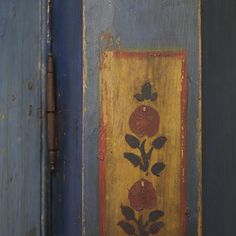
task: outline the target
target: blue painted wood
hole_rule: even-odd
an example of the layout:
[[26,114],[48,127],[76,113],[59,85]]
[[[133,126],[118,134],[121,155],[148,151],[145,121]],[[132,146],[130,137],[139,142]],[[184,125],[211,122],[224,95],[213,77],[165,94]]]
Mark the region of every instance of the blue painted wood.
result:
[[82,99],[83,95],[82,86],[82,72],[83,68],[82,61],[82,1],[75,0],[67,1],[61,1],[55,0],[53,3],[53,49],[55,64],[57,84],[58,110],[59,142],[59,158],[57,168],[57,172],[54,177],[53,182],[53,213],[52,218],[53,230],[52,235],[63,236],[76,236],[81,235],[82,221],[82,132]]
[[[84,162],[84,174],[85,186],[84,190],[85,230],[85,236],[97,236],[99,231],[98,214],[99,199],[98,194],[98,157],[99,113],[99,92],[98,88],[99,74],[99,53],[106,48],[134,50],[183,49],[187,50],[187,65],[189,92],[187,162],[188,172],[187,201],[190,212],[188,220],[188,235],[197,236],[198,220],[198,162],[199,154],[197,149],[198,145],[198,134],[197,130],[198,108],[199,67],[198,8],[198,0],[149,0],[145,1],[129,0],[88,0],[84,1],[85,13],[85,21],[82,25],[82,1],[61,1],[55,0],[53,12],[53,47],[56,63],[58,94],[59,122],[59,141],[60,147],[58,172],[54,178],[53,191],[54,204],[53,209],[53,235],[61,236],[68,235],[82,235],[82,209],[81,205],[82,191],[81,187],[82,181],[82,158]],[[82,92],[83,87],[82,80],[82,26],[85,26],[85,44],[86,50],[85,54],[87,70],[83,76],[87,78],[86,86],[84,131],[84,156],[82,157]],[[101,40],[103,38],[109,40]]]
[[42,161],[45,157],[43,154],[44,144],[42,137],[44,133],[44,119],[40,113],[44,107],[42,97],[44,89],[45,67],[45,27],[46,1],[42,0],[33,0],[29,1],[25,0],[18,1],[12,0],[1,0],[0,3],[0,190],[0,236],[36,236],[43,235],[45,226],[44,217],[44,210],[41,209],[43,196],[42,197],[41,190],[44,185],[42,181],[42,176],[44,172]]
[[198,147],[198,134],[197,130],[198,108],[199,64],[199,36],[198,38],[199,27],[198,16],[199,0],[180,0],[176,1],[168,0],[148,0],[144,1],[130,0],[85,0],[85,20],[84,24],[86,28],[85,38],[87,69],[85,76],[87,77],[86,83],[84,149],[85,175],[85,227],[86,235],[91,236],[97,236],[99,231],[98,207],[99,203],[98,188],[98,156],[99,114],[99,55],[102,50],[107,49],[144,50],[184,49],[187,53],[187,63],[188,85],[189,92],[188,99],[187,159],[187,205],[189,209],[188,226],[188,235],[195,236],[198,234],[198,167],[199,154]]

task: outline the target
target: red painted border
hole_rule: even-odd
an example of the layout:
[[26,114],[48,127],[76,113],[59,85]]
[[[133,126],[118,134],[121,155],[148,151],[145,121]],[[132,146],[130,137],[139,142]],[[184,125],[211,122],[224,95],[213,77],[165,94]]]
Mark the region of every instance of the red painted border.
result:
[[182,58],[185,54],[185,52],[181,51],[147,51],[143,52],[137,51],[113,51],[113,56],[123,58],[130,58],[135,57],[133,58],[141,57],[139,58],[148,57],[180,57]]
[[101,117],[101,121],[99,139],[99,199],[100,197],[99,202],[99,235],[101,236],[105,236],[105,232],[106,224],[105,226],[106,218],[105,212],[106,214],[106,188],[105,169],[105,163],[106,143],[106,131],[105,129],[103,115]]
[[[147,51],[143,52],[137,51],[113,51],[113,56],[121,58],[130,58],[135,57],[135,58],[139,57],[141,58],[150,56],[155,57],[174,57],[182,59],[182,70],[181,77],[182,75],[181,82],[182,86],[181,97],[181,141],[182,163],[183,168],[182,171],[182,183],[181,187],[182,197],[182,220],[183,236],[186,235],[186,139],[187,110],[188,88],[186,74],[186,51]],[[99,216],[99,221],[100,231],[99,236],[106,236],[105,233],[106,224],[105,226],[106,218],[105,220],[106,214],[106,191],[105,187],[106,183],[105,176],[105,163],[106,141],[106,132],[104,124],[103,115],[101,117],[100,133],[99,142],[99,157],[100,161],[99,168],[99,195],[100,199],[99,204],[100,204],[99,209],[100,207]]]

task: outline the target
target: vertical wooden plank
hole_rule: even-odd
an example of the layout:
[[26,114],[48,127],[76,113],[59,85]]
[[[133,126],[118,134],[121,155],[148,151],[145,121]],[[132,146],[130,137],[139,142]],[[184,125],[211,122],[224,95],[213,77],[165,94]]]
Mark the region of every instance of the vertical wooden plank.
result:
[[29,236],[35,236],[44,235],[40,224],[44,225],[43,220],[44,214],[41,210],[41,198],[42,176],[43,144],[42,137],[44,120],[41,115],[42,107],[42,92],[44,87],[43,80],[45,64],[44,56],[45,28],[46,1],[32,0],[34,1],[6,1],[4,0],[0,2],[0,103],[0,187],[1,191],[0,196],[0,227],[2,236],[16,236],[20,235]]
[[235,103],[236,99],[236,69],[235,65],[236,57],[236,49],[235,45],[236,37],[236,30],[235,25],[236,17],[235,13],[236,9],[236,2],[232,0],[225,1],[221,0],[203,1],[202,5],[203,33],[203,234],[219,236],[222,235],[236,235],[235,215],[236,209],[236,205],[235,201],[236,197],[235,178],[236,180],[236,161],[235,157],[236,153],[236,144],[235,133],[236,127],[235,123],[236,115]]
[[199,160],[200,156],[199,147],[198,124],[199,112],[198,108],[199,96],[199,80],[200,76],[199,69],[199,0],[193,0],[188,1],[182,0],[178,1],[162,0],[134,1],[136,0],[127,1],[89,0],[84,2],[84,63],[85,69],[84,78],[85,82],[84,125],[84,203],[85,224],[84,231],[84,235],[99,235],[99,214],[98,210],[99,200],[99,189],[98,185],[99,175],[99,158],[98,160],[99,148],[100,110],[99,101],[99,64],[101,52],[105,50],[171,50],[175,49],[182,50],[186,50],[187,58],[188,101],[187,128],[187,152],[186,156],[187,164],[187,210],[186,215],[187,225],[187,233],[192,236],[200,235],[198,220],[199,220],[199,196],[198,192],[199,178]]
[[57,97],[58,113],[59,151],[58,162],[56,167],[57,171],[53,177],[53,230],[52,235],[68,236],[81,235],[82,225],[82,135],[82,106],[83,98],[82,73],[83,67],[82,58],[82,1],[75,0],[65,1],[53,0],[53,51],[55,61],[55,65],[57,86]]

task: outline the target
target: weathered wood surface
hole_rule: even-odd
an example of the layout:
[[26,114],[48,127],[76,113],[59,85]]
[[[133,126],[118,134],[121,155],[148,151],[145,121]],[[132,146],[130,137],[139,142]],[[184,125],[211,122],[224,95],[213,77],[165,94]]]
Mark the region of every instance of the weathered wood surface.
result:
[[188,105],[187,126],[187,206],[188,210],[187,215],[187,234],[193,236],[200,235],[199,214],[199,195],[198,191],[199,181],[199,162],[200,156],[199,145],[198,124],[199,112],[198,108],[199,96],[199,80],[200,76],[199,69],[199,0],[184,0],[174,1],[166,0],[130,1],[122,0],[118,1],[98,0],[86,0],[84,3],[84,65],[85,69],[84,78],[85,83],[84,120],[84,200],[84,234],[90,236],[94,235],[99,235],[99,167],[99,133],[100,117],[99,94],[99,64],[101,52],[108,49],[111,50],[117,49],[128,50],[171,50],[175,49],[186,50],[187,54]]
[[82,61],[83,60],[82,53],[83,48],[82,43],[82,1],[75,0],[65,1],[56,1],[53,1],[53,51],[54,55],[57,85],[58,124],[59,140],[59,157],[57,165],[57,171],[53,179],[53,210],[52,223],[53,230],[52,235],[63,236],[74,236],[81,235],[82,223],[82,105],[83,99],[82,72],[83,68]]
[[[149,51],[105,51],[102,56],[100,68],[100,97],[101,105],[100,148],[100,168],[99,172],[100,180],[100,215],[100,236],[111,235],[122,236],[132,229],[139,235],[149,235],[153,231],[155,235],[166,236],[183,236],[185,233],[186,191],[185,173],[186,157],[186,107],[187,103],[186,66],[185,52]],[[160,225],[156,230],[152,228],[158,224]],[[128,224],[131,229],[127,229],[124,224]],[[137,220],[142,216],[142,222]]]
[[[104,49],[155,50],[171,49],[186,50],[187,54],[187,73],[189,95],[187,137],[187,205],[189,209],[188,216],[188,235],[196,236],[198,229],[198,160],[199,156],[197,124],[198,114],[199,59],[198,16],[198,0],[186,0],[172,1],[168,0],[128,1],[89,0],[83,1],[84,7],[84,21],[82,25],[82,1],[54,1],[53,33],[58,85],[58,94],[60,138],[60,161],[58,166],[59,170],[55,184],[54,227],[56,235],[75,235],[82,234],[90,236],[99,236],[99,134],[100,118],[99,95],[99,72],[100,54]],[[83,206],[84,210],[83,229],[81,227],[81,186],[82,137],[84,141],[83,152],[84,167],[84,186],[83,190],[84,202]],[[82,92],[83,88],[85,92],[84,111],[84,137],[81,129],[82,123],[81,111],[82,107]],[[84,64],[82,64],[81,39],[82,39],[81,24],[84,28]],[[82,77],[81,70],[84,65],[84,86],[82,86]]]
[[36,236],[43,235],[44,230],[41,226],[41,216],[44,220],[44,214],[41,210],[41,198],[44,198],[41,194],[41,169],[44,156],[42,152],[43,149],[42,132],[44,120],[41,116],[42,104],[42,96],[44,68],[43,44],[46,34],[44,34],[45,24],[45,19],[44,15],[46,14],[45,1],[35,0],[29,1],[25,0],[17,1],[1,0],[0,3],[0,187],[1,191],[0,196],[0,236]]

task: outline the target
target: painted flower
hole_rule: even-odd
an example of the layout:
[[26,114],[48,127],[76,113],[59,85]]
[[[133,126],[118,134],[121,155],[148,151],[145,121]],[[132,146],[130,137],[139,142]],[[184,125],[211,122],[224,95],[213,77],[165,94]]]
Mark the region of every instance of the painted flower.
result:
[[156,193],[152,183],[144,179],[141,179],[134,184],[129,191],[129,199],[131,207],[137,211],[141,211],[144,209],[151,209],[156,207],[157,203]]
[[129,121],[129,126],[132,132],[137,135],[137,136],[142,137],[146,135],[149,137],[150,137],[154,136],[157,132],[159,128],[160,118],[159,114],[156,110],[149,106],[143,105],[141,106],[139,106],[131,115]]

